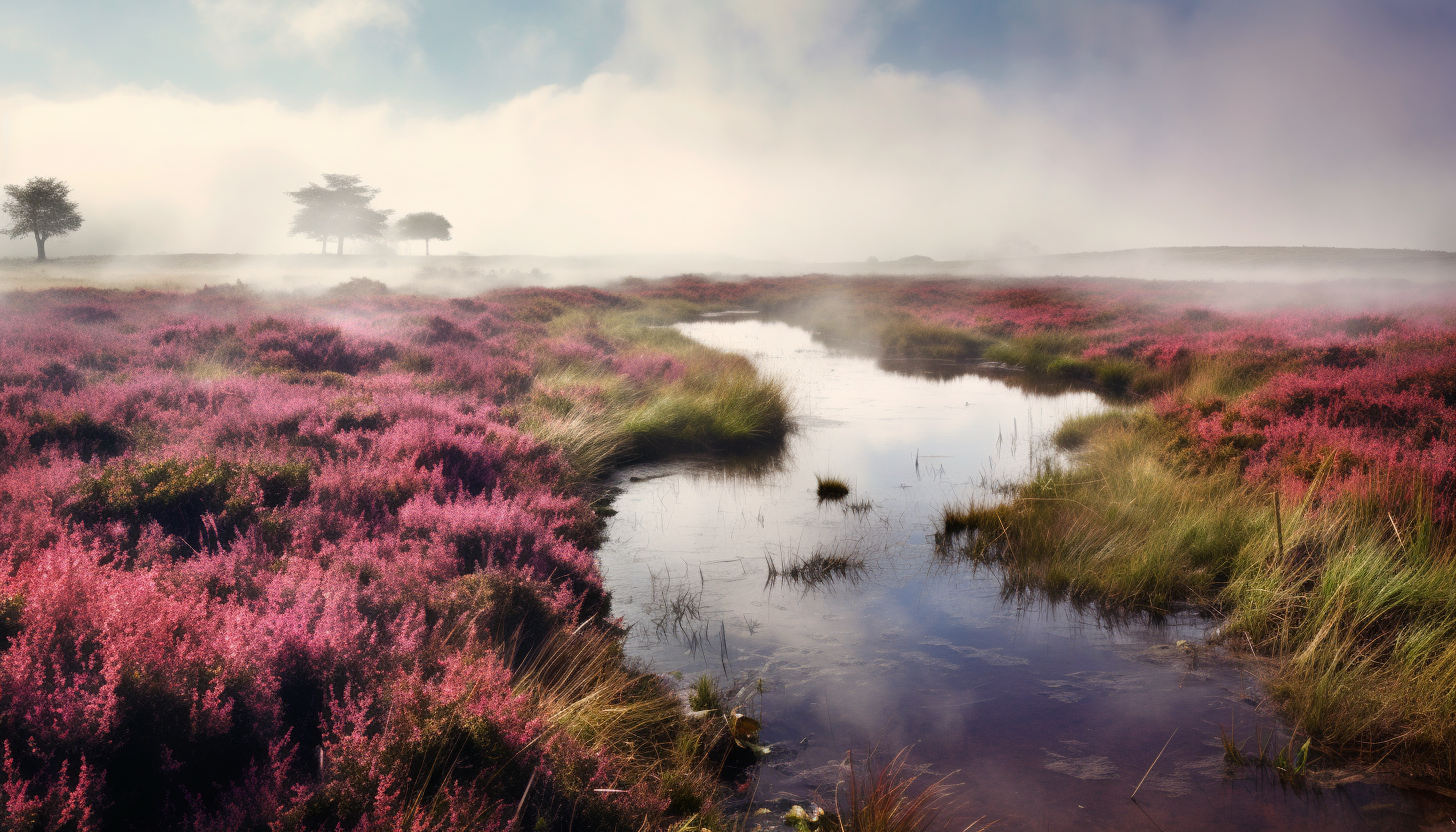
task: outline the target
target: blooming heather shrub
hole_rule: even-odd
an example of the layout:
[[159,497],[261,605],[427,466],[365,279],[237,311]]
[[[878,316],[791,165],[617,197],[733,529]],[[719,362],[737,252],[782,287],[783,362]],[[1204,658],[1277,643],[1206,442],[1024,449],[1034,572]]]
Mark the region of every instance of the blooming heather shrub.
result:
[[427,360],[418,364],[422,371],[431,373],[431,387],[438,392],[456,392],[475,395],[495,404],[503,404],[528,390],[532,382],[531,366],[513,351],[503,336],[465,350],[456,344],[442,345],[426,356]]
[[304,372],[321,372],[330,371],[348,375],[376,368],[397,353],[393,345],[351,343],[338,328],[269,317],[250,325],[246,342],[256,366],[269,370],[296,370]]
[[1450,525],[1456,517],[1456,439],[1456,347],[1432,352],[1395,350],[1355,365],[1329,366],[1320,354],[1301,371],[1280,373],[1240,400],[1197,405],[1173,398],[1160,402],[1159,412],[1185,433],[1181,445],[1200,459],[1235,462],[1252,481],[1318,483],[1325,499],[1347,494],[1372,501],[1378,512],[1410,517],[1412,510],[1431,512],[1436,520]]
[[[563,454],[517,425],[546,320],[580,303],[606,310],[629,302],[602,292],[533,290],[456,302],[398,296],[353,283],[315,304],[280,305],[234,287],[187,296],[71,290],[15,295],[0,317],[0,829],[503,829],[509,824],[633,829],[666,824],[660,784],[673,762],[642,736],[638,750],[549,723],[563,703],[545,698],[522,673],[565,635],[607,648],[597,672],[622,661],[591,546],[600,526]],[[585,335],[602,352],[598,368],[649,398],[684,372],[676,358]],[[657,690],[649,700],[664,714],[652,731],[690,730]],[[637,683],[604,699],[604,708],[629,708],[647,688]]]
[[413,337],[414,342],[427,346],[433,346],[446,343],[469,344],[476,343],[480,339],[477,334],[447,318],[439,315],[432,315],[427,318],[420,330]]
[[479,568],[511,569],[537,580],[567,582],[588,607],[588,614],[596,614],[602,603],[603,589],[591,554],[561,539],[524,498],[508,499],[498,495],[495,499],[476,499],[453,501],[441,504],[417,496],[400,510],[399,519],[402,535],[426,539],[431,546],[443,547],[459,560],[462,572],[475,571]]

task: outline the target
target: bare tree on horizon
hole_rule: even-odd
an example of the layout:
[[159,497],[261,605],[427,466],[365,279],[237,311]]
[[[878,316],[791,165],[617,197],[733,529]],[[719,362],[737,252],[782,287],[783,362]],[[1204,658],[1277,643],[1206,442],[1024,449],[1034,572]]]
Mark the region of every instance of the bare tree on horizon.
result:
[[6,185],[4,189],[7,196],[3,209],[12,218],[12,226],[3,230],[12,240],[29,234],[34,236],[37,248],[37,262],[46,260],[45,243],[52,236],[63,236],[79,228],[84,222],[75,202],[69,199],[70,185],[57,179],[48,177],[33,177],[24,186]]
[[391,210],[375,210],[370,204],[379,189],[363,185],[358,175],[323,174],[325,185],[310,184],[299,190],[287,193],[300,207],[293,220],[290,235],[301,234],[321,242],[321,253],[327,253],[327,243],[330,238],[337,238],[337,254],[342,255],[344,238],[373,239],[383,236]]

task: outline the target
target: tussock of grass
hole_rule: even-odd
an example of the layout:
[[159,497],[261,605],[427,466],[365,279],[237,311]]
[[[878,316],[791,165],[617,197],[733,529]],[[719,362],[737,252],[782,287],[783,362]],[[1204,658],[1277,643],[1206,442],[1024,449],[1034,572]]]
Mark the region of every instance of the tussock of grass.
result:
[[1005,339],[987,348],[984,355],[987,359],[1023,368],[1029,372],[1044,375],[1053,375],[1052,365],[1060,361],[1059,368],[1066,369],[1073,367],[1066,360],[1077,357],[1085,347],[1084,339],[1069,333],[1050,331]]
[[972,505],[964,506],[946,506],[942,511],[942,525],[945,533],[953,535],[965,532],[976,532],[982,525],[998,523],[997,509],[993,507],[984,507]]
[[[951,794],[951,788],[945,777],[922,787],[916,787],[922,775],[908,764],[907,750],[903,750],[883,766],[875,766],[873,760],[868,761],[863,772],[856,766],[852,753],[847,759],[848,781],[836,789],[837,827],[845,832],[925,832],[943,827],[941,820]],[[980,827],[978,821],[965,831]]]
[[1188,603],[1226,615],[1225,636],[1283,660],[1269,686],[1316,747],[1335,756],[1381,760],[1410,774],[1456,779],[1456,558],[1427,522],[1400,524],[1352,502],[1314,510],[1306,504],[1285,505],[1278,524],[1271,494],[1251,489],[1232,471],[1189,475],[1170,462],[1163,441],[1150,422],[1126,421],[1107,420],[1088,434],[1084,452],[1067,468],[1045,467],[1005,505],[946,510],[943,520],[948,531],[969,530],[962,549],[970,558],[1002,564],[1008,591],[1044,591],[1052,596],[1114,608],[1165,612]]
[[1114,428],[1127,426],[1131,417],[1128,412],[1120,410],[1108,410],[1071,417],[1064,421],[1052,435],[1052,439],[1055,445],[1064,450],[1075,450],[1083,447],[1094,434],[1104,427]]
[[636,381],[606,369],[544,360],[532,396],[521,411],[521,425],[543,440],[564,450],[575,471],[588,480],[619,464],[685,453],[746,454],[777,447],[790,428],[786,391],[777,380],[761,378],[748,360],[706,348],[671,329],[638,325],[627,312],[601,320],[576,313],[563,315],[552,322],[553,331],[564,333],[584,332],[617,343],[620,355],[649,354],[670,356],[682,366],[680,374]]
[[820,500],[840,500],[848,496],[850,489],[848,484],[843,480],[837,477],[816,475],[817,486],[816,493]]
[[992,339],[968,330],[933,324],[905,316],[885,324],[881,332],[881,345],[884,355],[891,357],[903,357],[953,361],[977,360],[992,343]]
[[771,555],[767,557],[768,584],[772,585],[780,581],[793,583],[807,589],[814,588],[839,581],[857,582],[867,566],[864,555],[851,549],[832,548],[828,549],[816,549],[809,558],[789,558],[781,562],[775,561]]
[[[688,720],[678,699],[660,676],[635,670],[623,662],[620,641],[609,634],[589,630],[573,633],[558,631],[522,662],[513,682],[516,694],[527,698],[548,716],[536,742],[548,745],[552,736],[563,735],[591,751],[610,756],[618,765],[613,781],[604,787],[625,789],[639,783],[649,783],[673,801],[668,814],[679,816],[699,811],[711,801],[716,789],[715,766],[708,759],[722,744],[724,729],[718,720]],[[540,816],[568,813],[573,807],[539,806]],[[610,804],[605,804],[596,823],[612,823]],[[583,787],[583,795],[593,791]]]
[[704,673],[698,677],[689,693],[689,706],[691,710],[696,712],[711,711],[723,711],[723,693],[720,689],[714,677]]
[[777,382],[758,378],[747,373],[726,373],[709,381],[683,385],[632,409],[626,414],[621,426],[622,433],[640,455],[650,457],[682,452],[747,451],[777,442],[787,431],[787,412],[783,390]]

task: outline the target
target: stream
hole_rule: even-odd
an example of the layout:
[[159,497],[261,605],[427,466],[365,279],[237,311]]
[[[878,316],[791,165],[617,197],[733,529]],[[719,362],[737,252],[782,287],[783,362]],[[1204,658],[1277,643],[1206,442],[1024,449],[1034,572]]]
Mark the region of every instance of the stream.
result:
[[[1286,785],[1269,769],[1225,770],[1221,730],[1253,749],[1257,737],[1288,738],[1247,667],[1202,644],[1215,622],[1189,612],[1153,621],[1109,622],[1092,613],[1034,598],[1003,598],[997,571],[938,553],[933,539],[942,506],[993,498],[1056,452],[1045,438],[1064,418],[1106,406],[1088,391],[1043,395],[975,374],[937,380],[817,343],[805,329],[745,317],[678,325],[701,344],[748,356],[762,372],[785,382],[799,426],[777,458],[726,463],[684,462],[637,466],[622,472],[600,560],[616,613],[629,625],[628,652],[660,673],[680,673],[685,687],[704,672],[743,691],[737,700],[764,723],[760,741],[772,748],[738,801],[773,810],[751,818],[769,830],[792,803],[831,805],[847,752],[887,760],[905,747],[912,764],[952,785],[952,830],[983,817],[999,830],[1411,830],[1451,825],[1452,804],[1427,794],[1362,783],[1324,789]],[[813,584],[772,575],[817,553],[863,559],[863,568]],[[816,499],[816,474],[840,477],[852,490],[842,502]]]

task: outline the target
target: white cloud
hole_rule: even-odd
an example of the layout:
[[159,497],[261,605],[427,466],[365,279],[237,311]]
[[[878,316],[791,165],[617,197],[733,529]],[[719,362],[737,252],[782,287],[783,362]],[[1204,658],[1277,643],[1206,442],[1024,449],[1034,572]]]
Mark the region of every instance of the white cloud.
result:
[[190,0],[192,5],[214,34],[225,42],[233,42],[239,39],[260,36],[276,48],[326,54],[360,31],[368,29],[405,30],[410,26],[412,0]]
[[290,110],[266,101],[216,103],[164,91],[122,90],[83,100],[0,99],[11,132],[0,180],[50,174],[70,181],[89,223],[73,239],[53,245],[56,254],[108,251],[309,251],[310,242],[285,236],[292,207],[284,194],[325,172],[355,173],[383,190],[377,204],[402,211],[437,210],[455,223],[454,247],[475,253],[604,254],[700,253],[811,260],[926,255],[952,259],[1022,237],[1046,251],[1220,244],[1456,247],[1456,171],[1440,135],[1422,133],[1393,96],[1406,81],[1351,51],[1351,33],[1337,20],[1310,19],[1305,37],[1291,40],[1258,30],[1267,20],[1211,20],[1181,41],[1160,18],[1138,18],[1135,43],[1079,23],[1078,35],[1097,48],[1137,46],[1124,66],[1087,72],[1076,83],[1054,90],[1035,77],[988,89],[962,76],[931,77],[868,64],[866,17],[859,5],[812,0],[805,5],[729,0],[710,6],[634,0],[622,49],[609,65],[578,86],[540,88],[487,111],[450,118],[413,116],[384,105]]

